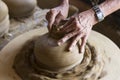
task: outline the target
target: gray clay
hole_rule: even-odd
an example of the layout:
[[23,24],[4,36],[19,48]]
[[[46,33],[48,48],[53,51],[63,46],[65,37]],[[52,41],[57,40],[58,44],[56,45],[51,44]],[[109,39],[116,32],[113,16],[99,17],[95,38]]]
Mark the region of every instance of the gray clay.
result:
[[9,9],[10,16],[15,17],[25,17],[30,15],[34,12],[33,11],[35,8],[37,4],[36,0],[3,0],[7,5]]
[[2,1],[0,0],[0,36],[1,38],[4,34],[8,33],[8,30],[10,25],[9,21],[8,8],[6,4]]

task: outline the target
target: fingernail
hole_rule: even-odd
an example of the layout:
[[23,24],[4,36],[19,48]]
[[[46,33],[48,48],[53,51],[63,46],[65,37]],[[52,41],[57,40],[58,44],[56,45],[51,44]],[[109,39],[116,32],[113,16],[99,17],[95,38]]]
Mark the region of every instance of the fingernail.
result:
[[72,47],[71,48],[70,46],[69,51],[72,51]]
[[59,47],[61,44],[61,42],[58,42]]
[[59,40],[58,43],[59,47],[63,42],[63,40]]
[[81,53],[84,53],[84,49],[81,49]]

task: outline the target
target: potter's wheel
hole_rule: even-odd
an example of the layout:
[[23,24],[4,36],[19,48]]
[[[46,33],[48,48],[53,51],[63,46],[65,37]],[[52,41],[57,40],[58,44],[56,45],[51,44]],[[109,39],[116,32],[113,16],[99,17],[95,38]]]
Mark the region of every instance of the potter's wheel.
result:
[[[37,36],[41,35],[45,33],[47,33],[43,31],[45,30],[47,31],[47,28],[43,27],[45,28],[42,28],[30,31],[21,35],[13,40],[4,47],[0,53],[0,80],[22,80],[16,73],[13,68],[13,65],[14,59],[16,55],[17,54],[18,54],[23,46],[28,40],[32,39]],[[95,48],[99,54],[104,53],[106,54],[105,62],[106,60],[105,65],[103,71],[106,71],[107,73],[108,74],[99,80],[120,80],[119,73],[120,75],[120,58],[119,60],[120,54],[120,49],[111,41],[107,38],[100,34],[94,31],[92,31],[90,36],[88,40],[88,43],[90,43],[90,45],[95,46]]]

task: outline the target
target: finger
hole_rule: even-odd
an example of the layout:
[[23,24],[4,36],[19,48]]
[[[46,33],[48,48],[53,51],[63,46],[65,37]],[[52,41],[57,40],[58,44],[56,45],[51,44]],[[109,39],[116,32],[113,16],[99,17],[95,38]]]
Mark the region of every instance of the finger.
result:
[[46,18],[48,21],[48,29],[50,30],[55,20],[55,18],[57,14],[58,13],[53,10],[51,10],[47,13]]
[[[77,20],[74,20],[68,25],[67,26],[65,25],[65,26],[64,25],[62,29],[60,29],[60,32],[64,33],[64,32],[67,32],[67,33],[74,30],[79,30],[79,27],[78,27],[79,25],[78,24],[80,23]],[[65,26],[66,26],[66,27]]]
[[71,20],[67,20],[69,21],[64,24],[62,29],[61,30],[61,31],[65,29],[73,22],[74,18],[69,19]]
[[81,41],[80,39],[77,43],[78,49],[79,49],[79,53],[81,53],[80,49],[81,50],[80,48],[81,46]]
[[[67,34],[72,32],[76,30],[76,27],[72,27],[75,26],[73,23],[71,23],[68,28],[62,29],[61,31],[61,29],[57,32],[60,34]],[[63,28],[64,28],[64,27],[63,26]]]
[[49,32],[51,28],[50,23],[51,25],[51,20],[52,10],[51,10],[46,14],[46,18],[48,22],[48,27],[47,25]]
[[68,40],[73,37],[79,33],[79,31],[74,31],[68,34],[58,41],[58,45],[60,45],[64,43]]
[[87,38],[89,37],[85,36],[83,37],[82,38],[82,42],[80,46],[80,48],[79,48],[81,53],[84,53],[85,49],[85,47],[87,40]]
[[80,38],[84,35],[80,34],[78,35],[74,38],[72,43],[71,44],[69,48],[69,52],[70,51],[74,48],[72,47],[76,47],[75,46],[80,39]]
[[65,19],[61,12],[59,12],[55,19],[54,25],[58,25],[61,21],[62,20],[64,20]]

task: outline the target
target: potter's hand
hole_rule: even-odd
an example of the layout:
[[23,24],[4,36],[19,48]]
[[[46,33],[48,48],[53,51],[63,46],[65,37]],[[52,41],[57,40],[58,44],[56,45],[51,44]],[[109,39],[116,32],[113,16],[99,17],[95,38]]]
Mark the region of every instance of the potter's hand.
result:
[[[94,23],[94,17],[95,19],[94,14],[92,14],[91,10],[86,10],[88,11],[85,11],[81,13],[71,17],[69,21],[64,25],[62,29],[59,30],[59,33],[64,33],[65,35],[63,38],[58,41],[58,45],[60,45],[64,43],[68,40],[72,38],[72,41],[69,48],[67,49],[71,50],[76,44],[80,43],[79,44],[79,48],[80,52],[84,52],[84,49],[88,36],[89,35],[91,30]],[[80,42],[79,40],[81,39],[81,42],[81,43],[78,42]]]
[[50,31],[53,25],[58,25],[60,21],[66,19],[67,15],[68,17],[68,12],[69,4],[61,4],[61,5],[57,7],[52,9],[47,13],[46,18],[48,21],[48,30]]

